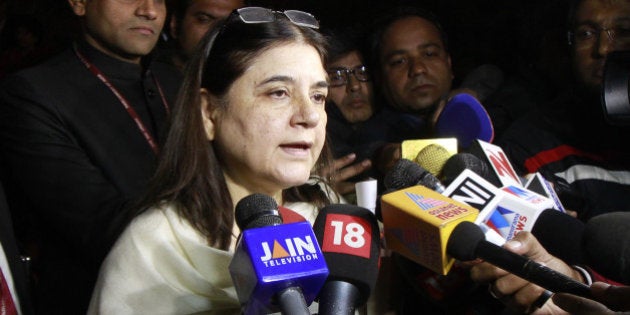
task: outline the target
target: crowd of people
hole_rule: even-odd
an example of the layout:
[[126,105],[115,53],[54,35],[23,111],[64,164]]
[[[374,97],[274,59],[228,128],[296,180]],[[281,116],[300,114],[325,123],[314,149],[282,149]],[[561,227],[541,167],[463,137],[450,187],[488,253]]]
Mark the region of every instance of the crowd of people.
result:
[[[630,0],[573,0],[556,18],[566,21],[567,42],[546,38],[539,43],[536,66],[521,72],[520,61],[508,70],[502,58],[469,65],[457,35],[449,33],[457,17],[449,16],[450,29],[434,11],[436,5],[377,5],[382,9],[370,19],[360,14],[328,25],[324,10],[307,1],[300,6],[280,1],[206,0],[69,0],[67,5],[77,22],[77,34],[62,51],[45,46],[41,25],[30,19],[0,23],[3,43],[12,43],[0,53],[0,237],[0,314],[142,314],[241,313],[239,301],[227,270],[240,232],[233,215],[236,202],[253,193],[268,194],[284,207],[284,217],[313,223],[321,206],[336,203],[356,203],[355,183],[372,177],[381,181],[401,155],[401,141],[434,137],[436,120],[452,96],[465,93],[484,103],[495,126],[495,144],[502,147],[521,177],[537,171],[554,184],[569,213],[584,222],[606,213],[630,210],[630,149],[625,145],[630,128],[607,121],[600,101],[607,53],[630,49]],[[421,284],[428,270],[394,254],[384,283],[394,290],[374,290],[379,312],[410,313],[549,314],[630,311],[628,283],[604,277],[585,266],[573,266],[548,253],[532,233],[522,232],[504,246],[592,287],[592,300],[560,293],[555,295],[486,262],[467,262],[462,268],[469,284],[449,298],[438,299]],[[550,58],[559,62],[555,80],[548,78],[555,70],[532,71]]]

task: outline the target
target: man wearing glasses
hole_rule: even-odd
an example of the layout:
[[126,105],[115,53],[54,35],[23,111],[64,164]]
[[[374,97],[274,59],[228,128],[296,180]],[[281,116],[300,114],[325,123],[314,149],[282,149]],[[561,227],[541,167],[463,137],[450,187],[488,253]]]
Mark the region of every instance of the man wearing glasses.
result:
[[568,38],[572,61],[574,84],[551,103],[539,107],[541,111],[536,111],[514,123],[499,142],[516,168],[522,174],[540,172],[550,180],[565,184],[573,191],[572,196],[580,196],[580,200],[575,198],[562,200],[566,208],[576,211],[579,218],[585,220],[599,214],[614,211],[630,211],[630,206],[627,195],[630,190],[630,149],[628,142],[630,132],[627,126],[613,126],[605,120],[601,102],[602,83],[605,63],[608,54],[614,51],[630,49],[630,1],[582,0],[575,2],[570,14]]
[[387,136],[387,124],[384,120],[384,116],[376,105],[370,73],[364,62],[363,54],[359,48],[360,31],[358,27],[349,27],[332,35],[330,42],[330,60],[327,65],[327,70],[329,78],[329,93],[326,108],[329,117],[327,127],[327,137],[330,143],[338,173],[332,177],[333,183],[337,191],[352,201],[355,181],[365,179],[370,176],[376,177],[370,169],[372,165],[371,159],[374,152],[380,145],[384,144]]

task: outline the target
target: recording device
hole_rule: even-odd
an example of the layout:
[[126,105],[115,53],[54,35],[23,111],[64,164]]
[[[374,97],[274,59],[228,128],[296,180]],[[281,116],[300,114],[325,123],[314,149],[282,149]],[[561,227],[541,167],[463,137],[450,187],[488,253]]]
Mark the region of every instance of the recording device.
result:
[[455,258],[462,261],[469,261],[480,258],[498,267],[555,293],[559,292],[572,294],[588,298],[591,296],[589,286],[583,283],[579,282],[551,269],[496,245],[486,241],[483,233],[479,227],[473,223],[464,221],[458,224],[451,233],[447,243],[446,252]]
[[488,178],[491,176],[489,166],[471,153],[462,152],[454,155],[449,158],[444,165],[440,174],[440,181],[446,186],[447,186],[466,169],[470,170],[483,178]]
[[329,269],[329,276],[319,295],[319,315],[349,315],[354,314],[355,310],[366,303],[375,284],[378,276],[380,232],[375,216],[368,210],[357,206],[344,204],[325,206],[320,211],[313,226],[317,238]]
[[385,188],[389,191],[397,190],[417,185],[421,185],[439,192],[443,192],[445,188],[438,179],[426,170],[415,163],[407,159],[400,159],[385,176],[384,183]]
[[491,171],[490,174],[490,178],[485,178],[497,187],[501,187],[511,185],[521,186],[521,182],[519,177],[515,171],[503,150],[500,147],[481,140],[474,140],[469,150],[469,152],[477,157],[485,163],[490,166]]
[[278,312],[285,314],[310,314],[308,307],[313,301],[324,284],[329,273],[325,260],[309,222],[302,222],[283,224],[275,200],[267,195],[254,194],[244,198],[236,204],[235,220],[242,232],[233,258],[230,264],[229,269],[244,314],[256,314]]
[[630,125],[630,93],[629,89],[630,79],[630,51],[614,51],[607,54],[606,59],[606,63],[604,67],[604,74],[601,97],[605,117],[608,122],[613,125],[624,126]]
[[381,210],[387,247],[413,261],[439,274],[446,275],[452,267],[454,260],[446,255],[446,243],[451,232],[456,225],[462,221],[474,221],[478,214],[478,210],[470,206],[447,197],[424,186],[412,186],[383,195],[381,199]]
[[492,122],[486,110],[472,95],[461,93],[454,96],[448,101],[437,119],[435,126],[435,134],[439,137],[456,137],[459,147],[463,149],[467,148],[477,139],[487,142],[492,142],[494,138],[494,130]]

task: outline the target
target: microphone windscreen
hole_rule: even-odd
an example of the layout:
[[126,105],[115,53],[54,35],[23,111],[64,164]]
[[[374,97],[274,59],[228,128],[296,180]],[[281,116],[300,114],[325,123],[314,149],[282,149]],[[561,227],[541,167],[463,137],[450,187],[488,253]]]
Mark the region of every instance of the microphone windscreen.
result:
[[354,205],[342,204],[334,204],[321,209],[314,223],[313,227],[317,240],[321,247],[329,269],[328,281],[343,281],[354,285],[361,291],[359,305],[365,304],[376,282],[377,277],[380,247],[380,232],[376,218],[371,211]]
[[441,185],[438,179],[416,163],[406,159],[400,159],[385,176],[384,183],[385,188],[389,190],[398,190],[417,185],[421,185],[433,189]]
[[278,206],[275,200],[270,196],[263,194],[252,194],[245,197],[238,202],[235,208],[235,218],[237,225],[242,231],[248,229],[261,227],[278,225],[283,223],[282,218],[278,210]]
[[468,94],[462,93],[452,97],[447,103],[437,119],[435,127],[436,135],[440,137],[456,137],[461,148],[468,148],[474,140],[478,139],[491,143],[494,137],[494,130],[491,119],[485,109],[475,98]]
[[477,258],[476,251],[477,244],[485,239],[485,236],[481,229],[475,224],[467,221],[463,221],[456,226],[449,237],[447,244],[446,252],[453,257],[461,261],[471,261]]
[[612,280],[628,285],[630,285],[630,239],[629,235],[630,225],[630,212],[612,212],[593,217],[587,222],[583,238],[583,246],[586,264],[602,275]]
[[434,176],[438,176],[447,160],[451,157],[450,153],[447,149],[440,145],[436,144],[430,144],[424,148],[419,151],[415,159],[416,163],[428,171]]
[[585,227],[583,222],[563,212],[553,209],[549,209],[542,212],[536,220],[531,232],[538,240],[541,245],[551,254],[559,258],[570,265],[581,265],[584,261],[582,251],[582,238],[584,233]]
[[446,186],[450,185],[450,183],[466,169],[468,169],[487,180],[491,179],[491,175],[489,167],[486,163],[472,154],[463,152],[464,153],[458,153],[450,157],[445,163],[442,169],[440,178],[442,183]]

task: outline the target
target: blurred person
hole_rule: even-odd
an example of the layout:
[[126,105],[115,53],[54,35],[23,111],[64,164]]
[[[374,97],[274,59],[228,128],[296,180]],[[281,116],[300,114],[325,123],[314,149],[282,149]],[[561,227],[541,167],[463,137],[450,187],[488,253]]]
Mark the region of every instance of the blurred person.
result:
[[0,171],[15,224],[15,232],[23,253],[32,257],[34,305],[38,314],[85,314],[100,264],[121,231],[118,227],[126,220],[129,203],[140,195],[154,170],[163,132],[182,76],[174,67],[154,61],[152,53],[166,18],[165,2],[161,0],[120,1],[116,0],[68,0],[70,7],[81,23],[82,36],[65,51],[38,66],[21,71],[5,79],[0,90]]
[[228,16],[232,11],[245,5],[245,0],[180,0],[174,2],[173,11],[170,15],[169,26],[169,35],[175,42],[175,50],[171,57],[174,65],[183,70],[184,64],[192,55],[196,47],[204,35],[215,27],[218,21]]
[[520,175],[539,172],[558,187],[566,187],[560,195],[565,208],[577,211],[578,217],[585,221],[599,214],[630,208],[630,201],[627,197],[630,187],[630,148],[627,144],[630,130],[627,126],[614,126],[606,121],[601,102],[603,72],[607,54],[613,51],[630,49],[630,1],[592,0],[577,0],[572,2],[568,22],[573,81],[555,100],[542,106],[516,121],[497,142],[504,150],[515,168]]
[[228,270],[240,231],[234,220],[234,207],[242,198],[254,193],[266,194],[312,223],[320,207],[337,200],[329,187],[311,176],[311,170],[325,168],[329,160],[325,148],[327,77],[323,63],[326,55],[324,37],[316,31],[318,23],[312,15],[301,11],[279,12],[257,7],[246,7],[237,10],[202,40],[202,45],[188,65],[169,131],[156,173],[134,219],[119,238],[103,264],[88,314],[189,314],[193,313],[240,314],[240,305]]

